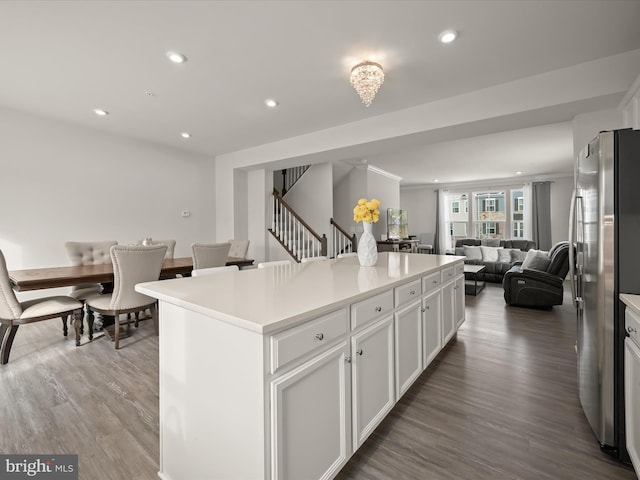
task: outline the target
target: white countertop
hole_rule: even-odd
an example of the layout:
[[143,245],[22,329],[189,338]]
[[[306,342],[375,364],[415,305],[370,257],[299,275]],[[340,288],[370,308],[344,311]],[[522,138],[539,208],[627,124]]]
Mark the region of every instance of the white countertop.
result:
[[637,314],[640,315],[640,295],[632,294],[620,294],[620,300]]
[[414,279],[419,279],[425,274],[462,260],[460,256],[385,252],[379,254],[376,267],[361,267],[355,257],[348,258],[222,273],[214,275],[172,279],[138,284],[136,290],[159,300],[173,304],[261,334],[266,334],[331,311]]

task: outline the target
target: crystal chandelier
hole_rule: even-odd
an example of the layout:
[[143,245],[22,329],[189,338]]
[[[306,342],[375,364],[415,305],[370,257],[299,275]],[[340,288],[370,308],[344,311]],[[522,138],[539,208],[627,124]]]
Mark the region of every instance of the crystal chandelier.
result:
[[384,73],[381,65],[375,62],[365,61],[353,67],[350,77],[350,82],[359,95],[366,107],[370,106],[377,92],[384,81]]

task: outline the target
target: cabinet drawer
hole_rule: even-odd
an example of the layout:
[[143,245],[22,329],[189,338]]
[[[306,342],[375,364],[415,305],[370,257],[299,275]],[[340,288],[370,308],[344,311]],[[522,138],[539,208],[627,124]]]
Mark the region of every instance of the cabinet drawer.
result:
[[464,264],[465,263],[461,262],[457,264],[456,264],[454,268],[455,268],[455,274],[456,276],[465,274],[464,273]]
[[409,302],[420,297],[421,293],[421,283],[420,279],[415,281],[395,288],[395,306],[396,308]]
[[441,272],[437,272],[426,276],[422,278],[422,288],[424,294],[439,287],[441,283]]
[[357,303],[351,306],[351,326],[353,330],[373,320],[391,312],[393,309],[393,304],[394,300],[393,295],[393,291],[389,290]]
[[443,284],[444,283],[447,282],[451,280],[456,276],[455,272],[455,268],[456,267],[453,266],[445,268],[441,271],[442,276],[441,280]]
[[329,345],[331,341],[346,334],[347,330],[347,309],[345,308],[316,319],[272,336],[270,344],[271,352],[271,374],[275,373],[279,368],[296,359],[316,350],[320,350],[324,345]]
[[625,313],[625,327],[628,334],[633,339],[636,344],[640,345],[640,316],[639,316],[627,307]]

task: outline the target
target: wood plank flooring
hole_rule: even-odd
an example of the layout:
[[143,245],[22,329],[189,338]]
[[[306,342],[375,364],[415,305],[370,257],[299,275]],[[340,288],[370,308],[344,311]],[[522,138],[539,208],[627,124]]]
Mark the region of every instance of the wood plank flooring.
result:
[[[490,284],[477,297],[467,296],[466,321],[455,339],[418,380],[338,476],[339,480],[353,479],[480,480],[485,479],[552,480],[590,479],[635,480],[633,469],[615,462],[600,451],[582,412],[576,393],[575,324],[570,303],[548,312],[505,307],[500,286]],[[0,453],[78,453],[80,478],[84,480],[151,480],[157,478],[159,450],[158,423],[158,345],[151,322],[143,322],[117,353],[105,337],[76,348],[72,338],[63,338],[60,323],[54,320],[21,327],[15,340],[9,364],[0,367]]]

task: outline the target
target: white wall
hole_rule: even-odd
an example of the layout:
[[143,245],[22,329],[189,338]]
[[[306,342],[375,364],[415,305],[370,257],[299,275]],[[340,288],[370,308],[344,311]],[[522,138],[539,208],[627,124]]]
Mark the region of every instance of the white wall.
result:
[[436,219],[437,189],[430,187],[422,187],[418,188],[400,188],[400,208],[408,211],[409,227],[409,231],[411,235],[418,235],[421,233],[435,233],[436,229]]
[[551,244],[554,245],[558,242],[568,240],[569,216],[571,197],[573,190],[574,181],[573,177],[566,177],[562,178],[557,178],[553,180],[550,186],[551,231]]
[[[365,167],[355,167],[339,182],[334,189],[334,206],[333,217],[340,226],[348,232],[352,234],[358,232],[356,224],[353,220],[353,209],[360,198],[364,198],[367,194],[367,175]],[[362,233],[362,227],[358,231]]]
[[373,197],[381,201],[379,221],[373,225],[373,234],[376,240],[380,240],[382,235],[387,235],[387,208],[400,208],[400,190],[399,179],[398,179],[367,169],[367,194],[366,198],[370,201]]
[[601,131],[618,129],[623,127],[623,116],[621,110],[604,110],[578,115],[572,121],[574,148],[574,159],[578,157],[579,152]]
[[[0,205],[0,248],[4,252],[9,269],[31,268],[67,265],[64,241],[117,240],[121,243],[131,243],[146,236],[158,239],[176,239],[176,256],[191,256],[190,245],[196,241],[210,241],[215,239],[214,172],[212,159],[157,145],[100,132],[1,108],[0,117],[3,201]],[[180,217],[183,210],[192,212],[189,218]]]

